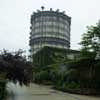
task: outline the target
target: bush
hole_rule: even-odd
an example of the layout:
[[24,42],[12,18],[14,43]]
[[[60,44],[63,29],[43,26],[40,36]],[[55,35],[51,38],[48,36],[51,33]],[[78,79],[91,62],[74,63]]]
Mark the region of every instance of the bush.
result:
[[49,73],[46,71],[41,71],[37,73],[34,75],[35,82],[37,82],[37,83],[49,81]]
[[6,86],[6,81],[4,80],[0,80],[0,100],[4,100],[7,95]]
[[72,82],[70,83],[69,83],[65,85],[65,89],[79,89],[80,87],[80,85],[78,83]]

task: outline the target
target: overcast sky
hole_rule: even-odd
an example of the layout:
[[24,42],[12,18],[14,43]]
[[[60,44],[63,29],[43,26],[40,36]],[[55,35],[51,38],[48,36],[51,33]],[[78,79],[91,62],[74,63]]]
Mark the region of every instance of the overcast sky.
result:
[[16,50],[21,49],[28,50],[29,48],[29,41],[30,23],[30,14],[31,16],[32,12],[38,10],[36,9],[40,9],[41,6],[45,6],[45,10],[49,10],[47,9],[52,8],[55,9],[53,10],[60,9],[60,11],[65,11],[67,15],[71,16],[72,17],[71,26],[71,48],[74,49],[78,49],[81,47],[77,44],[79,43],[81,39],[81,35],[86,31],[86,26],[91,25],[95,25],[93,24],[97,23],[100,18],[100,0],[0,0],[0,50],[2,50],[4,48],[10,50]]

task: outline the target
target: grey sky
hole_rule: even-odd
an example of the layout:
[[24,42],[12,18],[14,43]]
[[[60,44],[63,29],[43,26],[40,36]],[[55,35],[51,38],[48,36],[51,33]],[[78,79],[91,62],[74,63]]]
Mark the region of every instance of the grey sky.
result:
[[80,42],[81,36],[86,30],[86,26],[89,25],[95,24],[100,18],[100,0],[0,0],[0,50],[4,48],[9,50],[13,50],[24,49],[28,50],[29,48],[28,43],[29,45],[29,41],[30,23],[30,14],[31,16],[32,12],[38,10],[36,9],[40,9],[41,6],[44,5],[46,10],[50,8],[53,8],[55,11],[58,7],[61,11],[66,11],[66,14],[72,17],[71,34],[71,48],[74,49],[79,49],[80,46],[77,44]]

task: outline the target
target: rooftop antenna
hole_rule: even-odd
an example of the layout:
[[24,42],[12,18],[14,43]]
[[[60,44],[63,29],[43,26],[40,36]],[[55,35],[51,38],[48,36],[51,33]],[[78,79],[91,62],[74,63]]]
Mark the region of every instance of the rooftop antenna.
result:
[[52,11],[52,8],[50,8],[50,11]]
[[57,9],[56,12],[59,12],[59,9]]
[[61,13],[65,14],[65,11],[64,11]]
[[43,11],[45,7],[43,6],[41,6],[42,11]]
[[37,10],[37,12],[40,12],[40,10]]

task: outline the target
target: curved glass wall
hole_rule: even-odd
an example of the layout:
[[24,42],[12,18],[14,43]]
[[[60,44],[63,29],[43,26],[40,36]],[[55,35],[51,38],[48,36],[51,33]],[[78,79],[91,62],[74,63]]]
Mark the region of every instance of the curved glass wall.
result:
[[32,26],[31,27],[30,45],[34,50],[36,50],[40,49],[43,45],[46,46],[56,47],[67,48],[67,50],[70,46],[70,17],[68,17],[68,16],[58,12],[46,11],[42,11],[37,13],[36,13],[32,15],[31,22]]

